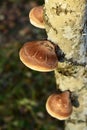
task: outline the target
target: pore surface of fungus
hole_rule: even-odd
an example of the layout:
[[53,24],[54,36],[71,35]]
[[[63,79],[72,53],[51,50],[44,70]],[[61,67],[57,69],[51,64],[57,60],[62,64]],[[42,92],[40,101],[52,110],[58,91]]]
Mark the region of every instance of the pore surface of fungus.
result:
[[34,70],[40,71],[43,72],[54,71],[52,70],[56,69],[58,62],[58,61],[55,51],[55,45],[50,42],[51,41],[44,40],[42,41],[35,41],[29,42],[24,44],[22,48],[20,50],[19,55],[22,62],[28,67]]
[[29,15],[30,23],[35,26],[39,28],[45,29],[43,28],[45,28],[44,24],[43,13],[43,6],[36,6],[38,7],[34,7],[34,8],[30,10]]
[[70,93],[67,91],[64,92],[60,94],[53,94],[48,97],[46,104],[46,109],[47,111],[51,116],[60,120],[65,120],[66,119],[71,115],[72,111],[72,106],[70,98]]

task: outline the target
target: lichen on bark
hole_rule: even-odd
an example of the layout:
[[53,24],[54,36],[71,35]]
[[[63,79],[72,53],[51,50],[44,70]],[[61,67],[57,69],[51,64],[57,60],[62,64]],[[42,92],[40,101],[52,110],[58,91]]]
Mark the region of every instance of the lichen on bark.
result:
[[80,105],[78,108],[74,108],[71,116],[66,122],[66,130],[74,130],[72,129],[81,130],[86,130],[87,128],[87,82],[87,41],[86,34],[87,36],[86,20],[86,11],[87,1],[85,0],[45,0],[44,11],[44,17],[46,30],[48,38],[48,39],[58,45],[64,53],[65,55],[65,59],[67,59],[67,61],[61,62],[58,63],[58,67],[55,71],[56,82],[57,84],[57,89],[59,89],[62,91],[69,90],[77,95]]

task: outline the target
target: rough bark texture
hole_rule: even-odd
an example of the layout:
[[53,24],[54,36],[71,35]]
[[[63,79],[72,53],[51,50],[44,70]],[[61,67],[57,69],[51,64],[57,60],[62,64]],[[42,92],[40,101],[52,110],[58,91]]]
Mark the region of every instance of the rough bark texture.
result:
[[66,130],[87,130],[87,39],[86,34],[87,36],[86,27],[86,8],[87,1],[85,0],[45,0],[44,13],[45,25],[48,38],[50,40],[59,46],[65,54],[65,58],[68,60],[61,63],[61,62],[58,63],[58,67],[55,71],[56,82],[57,84],[57,89],[59,89],[63,91],[65,90],[69,90],[77,96],[80,106],[77,108],[73,107],[73,112],[69,119],[65,121],[66,126],[65,127]]

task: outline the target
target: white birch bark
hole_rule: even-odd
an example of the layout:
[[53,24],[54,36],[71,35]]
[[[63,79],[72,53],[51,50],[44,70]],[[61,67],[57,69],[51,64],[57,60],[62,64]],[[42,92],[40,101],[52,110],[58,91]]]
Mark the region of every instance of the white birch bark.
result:
[[86,11],[87,1],[85,0],[45,0],[44,13],[45,25],[48,38],[50,40],[59,46],[65,54],[65,56],[68,60],[71,59],[72,59],[72,63],[67,61],[61,63],[61,62],[58,63],[58,67],[55,71],[56,82],[57,84],[57,89],[59,89],[63,91],[65,90],[69,90],[77,96],[80,106],[77,108],[73,107],[73,112],[69,119],[65,121],[66,127],[65,125],[65,130],[87,130],[87,34],[86,29],[87,31],[86,24],[86,18],[87,20]]

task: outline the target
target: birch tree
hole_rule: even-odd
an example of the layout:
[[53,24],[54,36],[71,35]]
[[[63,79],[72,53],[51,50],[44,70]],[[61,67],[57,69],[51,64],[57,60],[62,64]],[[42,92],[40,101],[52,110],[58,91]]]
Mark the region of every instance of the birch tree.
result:
[[57,89],[59,89],[62,91],[68,90],[73,94],[75,99],[74,102],[75,103],[79,104],[79,108],[73,107],[73,112],[69,119],[68,118],[65,122],[65,130],[87,130],[87,37],[86,16],[86,7],[87,1],[85,0],[45,0],[44,10],[44,14],[45,26],[47,34],[47,39],[58,45],[61,49],[65,55],[65,61],[61,62],[58,62],[58,67],[55,71],[55,75],[57,87]]

